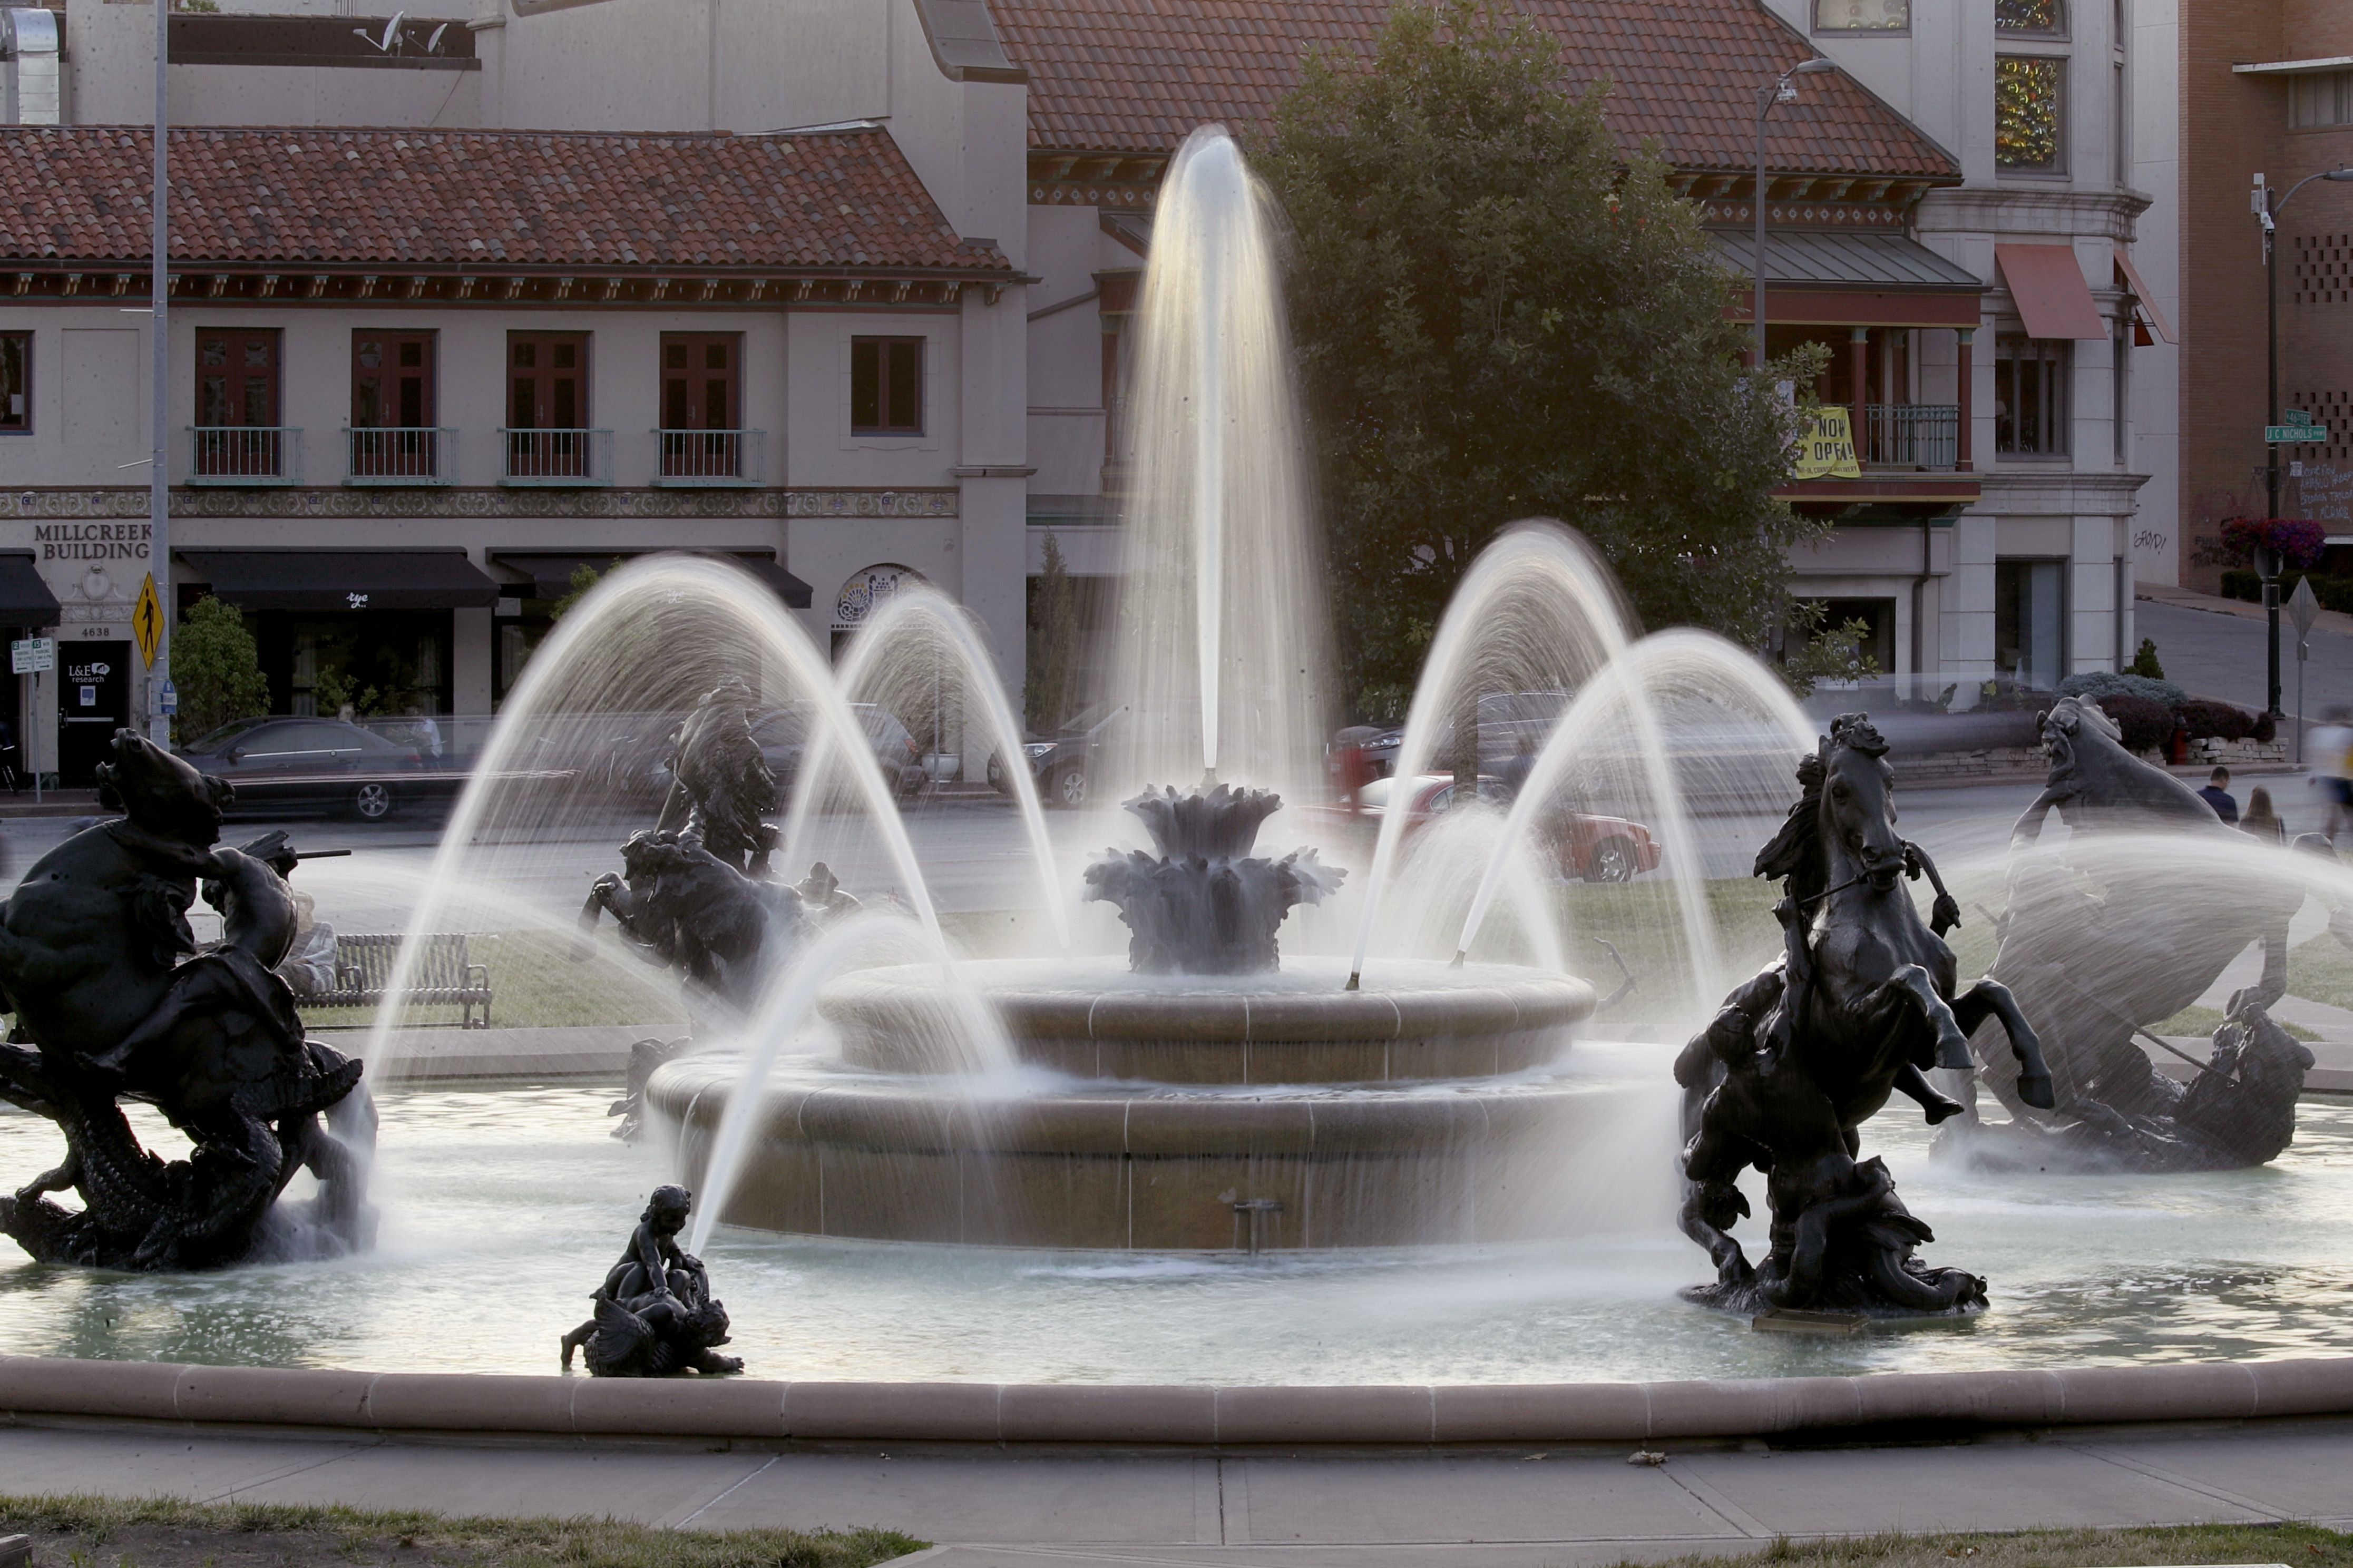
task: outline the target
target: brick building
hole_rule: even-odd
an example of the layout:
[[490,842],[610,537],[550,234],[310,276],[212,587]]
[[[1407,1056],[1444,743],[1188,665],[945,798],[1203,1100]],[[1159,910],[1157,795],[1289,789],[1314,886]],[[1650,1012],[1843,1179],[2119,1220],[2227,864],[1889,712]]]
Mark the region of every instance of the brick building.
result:
[[[2266,281],[2250,192],[2256,174],[2283,195],[2308,177],[2353,162],[2353,9],[2316,0],[2168,0],[2164,8],[2179,35],[2179,225],[2175,246],[2182,286],[2180,530],[2170,556],[2179,582],[2212,590],[2225,563],[2219,549],[2219,522],[2233,515],[2262,515],[2265,508]],[[2276,237],[2281,405],[2307,411],[2331,432],[2328,442],[2284,448],[2281,515],[2320,519],[2334,535],[2353,539],[2353,186],[2316,180],[2297,192],[2280,213]]]

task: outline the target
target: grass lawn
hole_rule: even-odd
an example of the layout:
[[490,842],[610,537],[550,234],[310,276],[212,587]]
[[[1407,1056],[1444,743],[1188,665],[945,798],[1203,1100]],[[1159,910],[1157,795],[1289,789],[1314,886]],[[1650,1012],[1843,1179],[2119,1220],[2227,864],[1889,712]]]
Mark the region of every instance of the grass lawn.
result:
[[733,1531],[666,1531],[638,1524],[584,1520],[462,1520],[425,1512],[375,1512],[344,1508],[196,1504],[163,1500],[122,1500],[88,1497],[0,1498],[0,1534],[25,1533],[33,1539],[35,1568],[343,1568],[353,1565],[455,1565],[459,1568],[862,1568],[920,1550],[927,1543],[883,1528],[805,1532],[781,1529]]
[[1673,1560],[1672,1568],[1950,1568],[1961,1562],[1972,1568],[2108,1568],[2113,1565],[2274,1563],[2334,1568],[2353,1564],[2353,1537],[2309,1525],[2209,1525],[2110,1530],[2031,1531],[2004,1534],[1893,1534],[1810,1543],[1778,1542],[1765,1551],[1736,1556],[1693,1556]]
[[[609,927],[596,933],[590,960],[574,961],[572,932],[533,931],[472,934],[468,938],[468,959],[487,967],[494,996],[491,1022],[500,1027],[598,1025],[674,1025],[685,1022],[674,978],[625,951]],[[306,1025],[314,1028],[363,1028],[374,1023],[376,1008],[324,1007],[298,1004]],[[412,1026],[456,1024],[459,1008],[420,1006],[407,1009],[406,1021]]]

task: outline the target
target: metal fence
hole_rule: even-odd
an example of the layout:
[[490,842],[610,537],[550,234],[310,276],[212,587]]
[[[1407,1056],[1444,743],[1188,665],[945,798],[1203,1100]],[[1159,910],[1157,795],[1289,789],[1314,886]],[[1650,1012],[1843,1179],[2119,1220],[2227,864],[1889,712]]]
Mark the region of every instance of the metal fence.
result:
[[298,427],[235,426],[189,427],[190,447],[189,475],[191,484],[248,485],[292,484],[300,481],[302,431]]
[[456,475],[458,430],[445,427],[346,427],[346,483],[360,485],[440,485],[453,482]]
[[503,453],[502,482],[512,485],[606,485],[611,482],[611,431],[607,429],[566,428],[500,429]]
[[759,482],[764,432],[748,429],[684,429],[657,428],[658,458],[654,481],[657,485],[747,484]]
[[1957,464],[1960,410],[1957,405],[1866,405],[1861,460],[1867,465],[1933,470],[1952,470]]

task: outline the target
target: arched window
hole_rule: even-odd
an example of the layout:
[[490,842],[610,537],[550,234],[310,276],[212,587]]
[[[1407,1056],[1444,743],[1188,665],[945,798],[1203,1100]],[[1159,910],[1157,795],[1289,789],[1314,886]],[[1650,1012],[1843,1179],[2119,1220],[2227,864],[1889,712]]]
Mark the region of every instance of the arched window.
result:
[[1814,27],[1817,32],[1876,32],[1909,30],[1910,0],[1815,0]]

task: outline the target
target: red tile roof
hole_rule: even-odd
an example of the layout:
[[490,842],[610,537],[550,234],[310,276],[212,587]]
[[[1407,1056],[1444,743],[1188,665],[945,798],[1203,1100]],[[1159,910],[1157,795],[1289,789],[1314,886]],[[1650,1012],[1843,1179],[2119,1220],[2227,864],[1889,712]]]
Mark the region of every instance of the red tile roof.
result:
[[[172,134],[172,254],[190,263],[403,264],[419,267],[947,270],[1002,275],[1013,269],[993,245],[961,242],[886,132],[877,130],[775,137],[311,129],[200,129]],[[151,131],[142,127],[0,127],[0,258],[142,261],[150,252]]]
[[[1216,121],[1238,127],[1261,121],[1298,78],[1301,56],[1316,45],[1368,54],[1390,7],[1384,0],[988,0],[1010,57],[1029,70],[1030,144],[1038,150],[1167,152],[1197,125]],[[1559,39],[1570,85],[1611,81],[1604,115],[1625,150],[1654,138],[1672,164],[1686,170],[1753,170],[1757,88],[1813,53],[1806,40],[1751,0],[1512,0],[1514,8]],[[1801,100],[1774,111],[1767,153],[1776,171],[1958,180],[1955,159],[1850,77],[1839,72],[1801,79]]]

